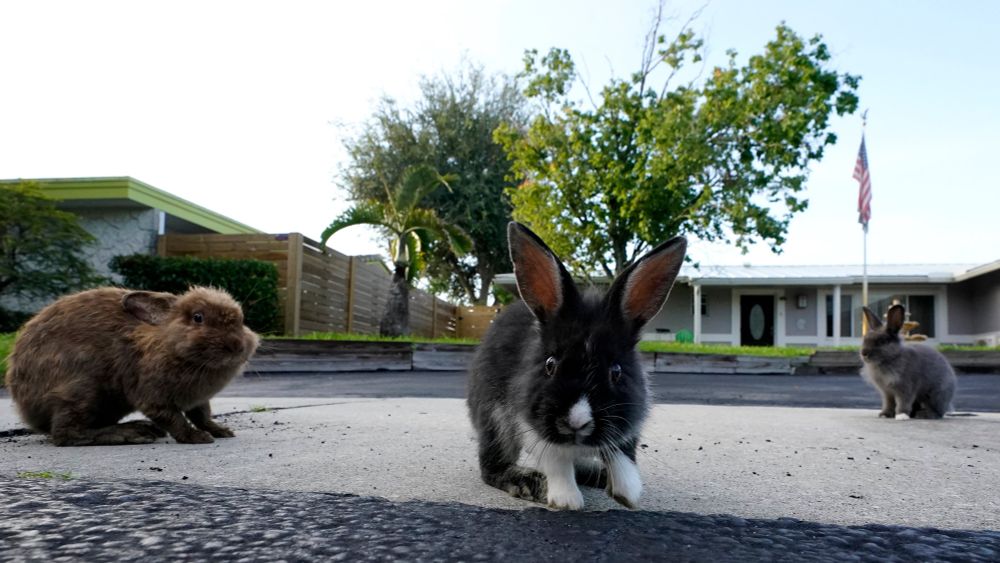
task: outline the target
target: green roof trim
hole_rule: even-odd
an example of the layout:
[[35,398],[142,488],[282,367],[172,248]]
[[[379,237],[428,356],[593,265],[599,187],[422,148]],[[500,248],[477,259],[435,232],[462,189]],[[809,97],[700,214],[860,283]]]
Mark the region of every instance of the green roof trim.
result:
[[0,184],[10,184],[25,181],[37,182],[43,193],[56,200],[73,201],[100,200],[128,200],[163,212],[221,234],[253,234],[261,231],[178,197],[130,177],[97,177],[93,178],[64,178],[0,180]]

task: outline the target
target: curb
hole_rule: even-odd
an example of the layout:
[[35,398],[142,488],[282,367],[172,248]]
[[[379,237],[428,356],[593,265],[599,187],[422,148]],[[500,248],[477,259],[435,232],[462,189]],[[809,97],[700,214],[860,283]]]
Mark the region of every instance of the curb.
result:
[[[465,371],[475,352],[475,345],[392,342],[306,340],[301,339],[266,340],[251,361],[246,372],[267,375],[290,375],[369,371]],[[771,357],[739,355],[648,352],[640,353],[644,368],[650,374],[692,373],[697,374],[763,375],[804,375],[857,374],[862,367],[857,352],[819,350],[811,356]],[[945,351],[945,356],[958,373],[1000,373],[1000,352],[971,351],[967,352]]]

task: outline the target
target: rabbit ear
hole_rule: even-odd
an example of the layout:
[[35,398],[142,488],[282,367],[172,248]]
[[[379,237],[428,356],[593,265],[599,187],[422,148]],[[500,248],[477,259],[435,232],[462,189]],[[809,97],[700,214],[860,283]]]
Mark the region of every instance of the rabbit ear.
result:
[[141,291],[133,291],[122,297],[122,305],[125,311],[144,323],[155,325],[159,324],[166,318],[177,299],[174,295]]
[[577,297],[576,287],[570,275],[563,265],[542,240],[528,228],[518,222],[509,222],[508,227],[508,238],[510,253],[518,288],[522,298],[537,318],[543,322],[552,318],[561,307],[571,301],[575,301]]
[[896,334],[901,330],[905,317],[905,309],[903,305],[899,305],[898,304],[890,307],[887,313],[886,332],[892,334]]
[[637,333],[642,326],[657,314],[666,300],[684,261],[687,243],[686,238],[678,236],[663,243],[645,255],[616,278],[608,294],[608,303],[618,308],[626,320],[630,322],[633,333]]
[[871,310],[867,307],[863,307],[863,311],[865,320],[870,330],[877,330],[881,328],[883,324],[877,315]]

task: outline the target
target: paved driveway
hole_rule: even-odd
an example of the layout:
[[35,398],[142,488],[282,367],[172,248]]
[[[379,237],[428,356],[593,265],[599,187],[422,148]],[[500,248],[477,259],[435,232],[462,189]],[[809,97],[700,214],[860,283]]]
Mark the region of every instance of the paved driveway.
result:
[[[589,512],[551,513],[486,486],[478,479],[474,442],[462,400],[463,376],[382,373],[298,380],[240,380],[212,403],[238,436],[209,445],[179,445],[167,439],[145,446],[55,449],[40,436],[19,434],[9,399],[0,399],[0,520],[0,560],[69,558],[79,560],[217,559],[592,560],[670,559],[675,560],[997,560],[1000,549],[1000,414],[988,412],[938,421],[894,421],[876,418],[874,409],[705,404],[714,401],[834,401],[842,405],[874,394],[855,377],[807,378],[744,376],[667,376],[653,383],[661,402],[673,396],[693,404],[658,404],[645,433],[639,461],[645,485],[641,511],[624,511],[598,490],[585,490]],[[436,393],[452,393],[452,398],[398,397],[427,387],[431,379]],[[1000,377],[978,376],[973,380],[987,397]],[[51,473],[52,479],[35,478],[24,472]]]

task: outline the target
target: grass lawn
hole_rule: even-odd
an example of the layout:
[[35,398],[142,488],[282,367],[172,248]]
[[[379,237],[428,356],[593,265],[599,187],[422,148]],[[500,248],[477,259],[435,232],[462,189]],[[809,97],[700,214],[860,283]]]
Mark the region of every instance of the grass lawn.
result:
[[673,342],[650,341],[644,341],[639,344],[640,351],[645,352],[734,355],[774,357],[791,357],[810,356],[817,350],[813,348],[783,347],[764,347],[717,345]]
[[4,380],[7,366],[6,359],[9,354],[13,344],[15,333],[0,333],[0,386],[4,385]]
[[374,335],[334,332],[318,332],[296,337],[285,337],[279,336],[267,338],[281,339],[294,338],[310,340],[356,341],[377,342],[401,342],[424,343],[453,344],[478,344],[480,341],[473,339],[451,338],[431,338],[411,336],[397,337],[385,337]]
[[[809,356],[816,350],[811,348],[749,347],[711,345],[687,343],[665,342],[640,342],[639,349],[643,352],[743,355],[777,357],[802,356]],[[344,333],[313,333],[299,337],[303,339],[390,342],[438,343],[447,344],[478,344],[478,340],[470,339],[442,338],[435,339],[415,337],[408,337],[388,338],[375,335],[367,335]]]

